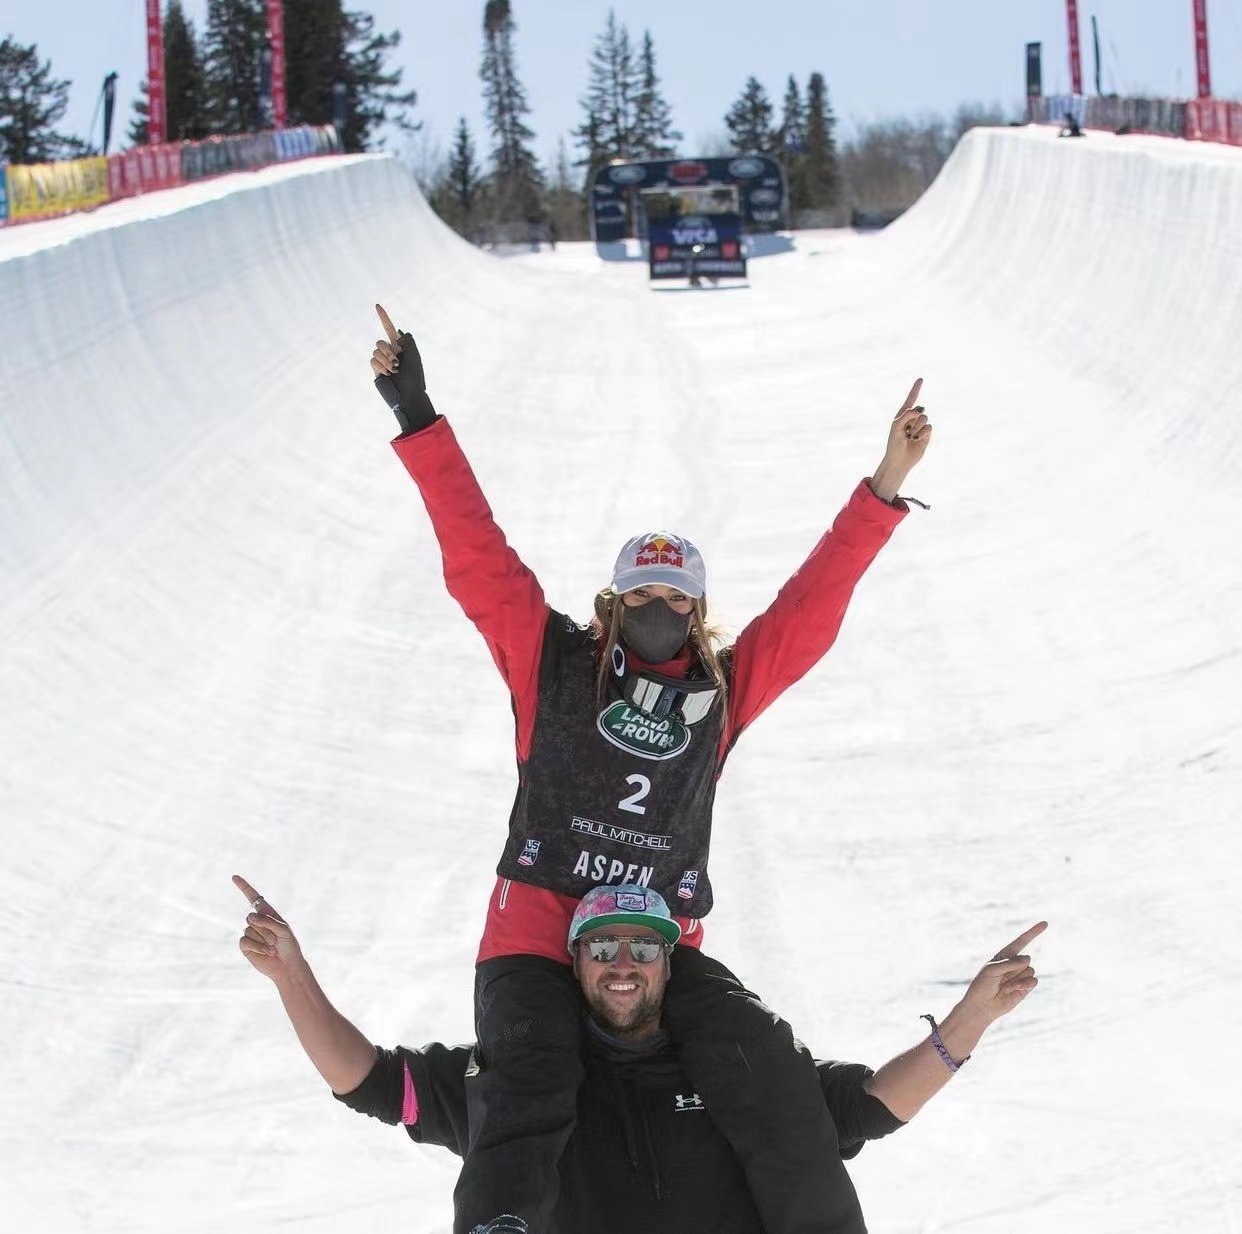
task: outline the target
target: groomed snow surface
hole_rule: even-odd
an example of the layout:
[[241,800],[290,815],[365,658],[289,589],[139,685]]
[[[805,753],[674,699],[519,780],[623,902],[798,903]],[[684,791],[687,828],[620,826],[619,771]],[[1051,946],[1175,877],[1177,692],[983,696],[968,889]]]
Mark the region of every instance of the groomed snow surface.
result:
[[650,525],[680,529],[705,549],[714,611],[736,630],[768,603],[881,453],[889,419],[919,374],[936,441],[905,489],[933,506],[906,519],[859,588],[836,648],[747,734],[729,762],[717,804],[708,946],[766,996],[820,1055],[879,1064],[923,1035],[922,1011],[943,1016],[990,953],[1036,919],[1052,922],[1034,952],[1042,984],[907,1130],[867,1149],[851,1167],[873,1233],[1242,1231],[1242,896],[1242,583],[1238,462],[1242,449],[1242,152],[1153,140],[974,130],[922,202],[885,234],[799,233],[790,252],[753,261],[749,288],[650,288],[641,263],[602,264],[586,244],[504,261],[472,249],[441,226],[393,159],[341,158],[256,174],[0,235],[0,938],[5,1100],[0,1105],[0,1206],[6,1229],[41,1231],[448,1231],[457,1160],[335,1104],[299,1049],[270,986],[236,952],[245,906],[228,877],[242,872],[288,916],[336,1005],[384,1045],[469,1038],[473,958],[516,779],[508,698],[482,641],[443,590],[437,548],[418,495],[388,446],[394,423],[369,384],[377,300],[420,339],[435,405],[452,420],[502,524],[556,606],[585,617],[623,539]]

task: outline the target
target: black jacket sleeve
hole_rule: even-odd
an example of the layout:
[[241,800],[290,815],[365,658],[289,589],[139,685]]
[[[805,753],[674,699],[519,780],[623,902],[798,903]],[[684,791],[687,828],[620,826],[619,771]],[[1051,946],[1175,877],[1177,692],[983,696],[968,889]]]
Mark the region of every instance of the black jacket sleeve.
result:
[[[335,1094],[337,1099],[352,1109],[391,1125],[402,1125],[410,1112],[415,1120],[405,1126],[407,1131],[416,1142],[443,1146],[463,1156],[468,1137],[465,1085],[465,1075],[473,1060],[473,1047],[468,1045],[451,1047],[436,1043],[419,1050],[377,1048],[374,1066],[358,1087],[346,1094]],[[413,1103],[407,1103],[407,1069],[413,1090]]]
[[817,1063],[822,1090],[837,1129],[842,1159],[851,1159],[859,1153],[865,1141],[882,1138],[906,1124],[897,1118],[880,1099],[866,1091],[862,1085],[875,1073],[865,1065],[829,1061]]

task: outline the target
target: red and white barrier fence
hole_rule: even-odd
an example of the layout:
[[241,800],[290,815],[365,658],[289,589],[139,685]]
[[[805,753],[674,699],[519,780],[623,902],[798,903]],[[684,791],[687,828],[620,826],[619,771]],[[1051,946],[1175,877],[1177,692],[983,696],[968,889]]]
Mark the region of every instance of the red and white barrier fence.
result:
[[1242,102],[1206,98],[1187,101],[1145,98],[1089,97],[1077,95],[1035,97],[1028,100],[1028,119],[1033,123],[1064,125],[1070,115],[1084,128],[1122,132],[1145,133],[1242,146]]

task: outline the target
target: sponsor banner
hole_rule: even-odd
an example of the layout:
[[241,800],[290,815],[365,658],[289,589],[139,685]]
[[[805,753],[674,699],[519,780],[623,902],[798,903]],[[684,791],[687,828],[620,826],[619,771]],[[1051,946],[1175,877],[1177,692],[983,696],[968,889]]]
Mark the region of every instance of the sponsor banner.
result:
[[764,158],[756,156],[744,156],[730,160],[728,170],[731,175],[739,179],[753,179],[763,176],[767,170],[767,162]]
[[165,72],[163,34],[159,0],[147,0],[146,8],[147,28],[148,80],[148,142],[155,144],[163,143],[165,137],[166,108],[165,99]]
[[652,220],[649,227],[649,273],[651,278],[687,277],[698,274],[720,277],[746,277],[746,263],[742,251],[742,224],[738,214],[715,214],[671,219]]
[[303,126],[276,132],[274,138],[278,161],[287,161],[329,152],[335,145],[335,128],[329,125],[318,128]]
[[1121,132],[1146,133],[1179,137],[1195,137],[1198,112],[1191,110],[1194,105],[1177,100],[1146,98],[1086,98],[1071,94],[1028,99],[1028,112],[1031,122],[1064,125],[1067,114],[1072,114],[1082,127]]
[[1026,47],[1026,79],[1027,87],[1026,92],[1028,99],[1042,97],[1042,44],[1038,42],[1027,42]]
[[669,246],[671,256],[688,256],[695,247],[699,247],[705,255],[720,256],[725,246],[732,245],[735,252],[723,255],[736,256],[742,233],[741,217],[730,212],[709,215],[689,215],[676,219],[650,220],[648,238],[653,252],[661,246]]
[[630,185],[643,181],[647,175],[647,166],[643,164],[622,164],[617,166],[610,167],[608,171],[608,178],[611,183],[619,185]]
[[671,258],[662,260],[653,260],[649,266],[649,275],[650,279],[673,278],[688,278],[694,275],[704,275],[715,277],[745,278],[747,274],[745,259],[731,260],[695,258]]
[[108,162],[103,156],[40,165],[9,167],[6,174],[9,219],[15,223],[97,206],[109,200]]
[[679,756],[691,740],[691,733],[675,716],[653,717],[623,701],[617,701],[602,711],[597,719],[597,730],[613,745],[637,756],[657,761],[662,761]]
[[1210,64],[1207,25],[1206,0],[1193,0],[1197,81],[1197,91],[1199,99],[1207,99],[1211,97]]
[[108,178],[111,198],[118,199],[160,189],[174,187],[182,182],[182,165],[181,142],[135,147],[108,159]]
[[126,156],[122,154],[108,156],[108,169],[109,191],[112,200],[118,200],[128,195],[125,185],[124,165]]
[[80,209],[229,172],[266,166],[272,163],[336,152],[340,142],[332,125],[213,139],[201,142],[167,143],[139,146],[111,156],[26,167],[0,168],[0,222],[19,222]]
[[633,847],[655,850],[672,851],[672,835],[644,832],[628,826],[607,823],[576,816],[571,821],[571,830],[577,833]]
[[708,164],[702,161],[684,160],[669,165],[666,173],[667,179],[674,183],[681,184],[696,183],[708,179],[709,175]]
[[271,98],[273,126],[277,131],[285,129],[287,118],[286,69],[282,0],[268,0],[267,7],[269,44],[271,51]]
[[746,277],[746,264],[744,260],[738,259],[733,260],[710,258],[706,259],[698,258],[693,264],[695,274],[705,274],[720,277]]
[[1082,95],[1082,84],[1079,23],[1077,0],[1067,0],[1067,15],[1071,78],[1071,84],[1074,95]]
[[1198,140],[1235,144],[1242,144],[1242,117],[1239,104],[1218,100],[1201,100],[1192,100],[1186,104],[1187,115],[1186,136]]
[[590,195],[592,234],[597,244],[613,243],[638,234],[632,212],[638,208],[643,193],[664,191],[675,194],[682,187],[736,186],[742,228],[746,231],[770,232],[778,228],[786,217],[787,189],[779,163],[766,154],[716,157],[652,160],[613,164],[599,169],[592,179]]
[[1068,115],[1072,115],[1082,125],[1086,125],[1087,100],[1079,95],[1055,95],[1037,101],[1042,104],[1040,119],[1044,122],[1062,124]]
[[280,161],[275,133],[268,132],[231,138],[211,138],[201,142],[186,145],[182,150],[182,177],[188,182],[242,170],[252,170]]

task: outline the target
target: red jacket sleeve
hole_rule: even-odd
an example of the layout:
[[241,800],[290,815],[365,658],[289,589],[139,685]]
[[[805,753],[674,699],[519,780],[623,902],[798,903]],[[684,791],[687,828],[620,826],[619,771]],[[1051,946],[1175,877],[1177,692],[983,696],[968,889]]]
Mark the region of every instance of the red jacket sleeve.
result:
[[784,691],[803,677],[834,644],[856,584],[907,512],[905,503],[893,507],[877,498],[864,479],[805,562],[785,584],[770,607],[746,626],[733,648],[733,672],[726,723],[720,746],[721,762],[743,730]]
[[447,589],[482,635],[513,697],[518,719],[519,758],[528,753],[537,696],[539,660],[548,611],[540,583],[507,542],[447,421],[441,418],[427,428],[394,441],[394,449],[418,487],[440,546]]

